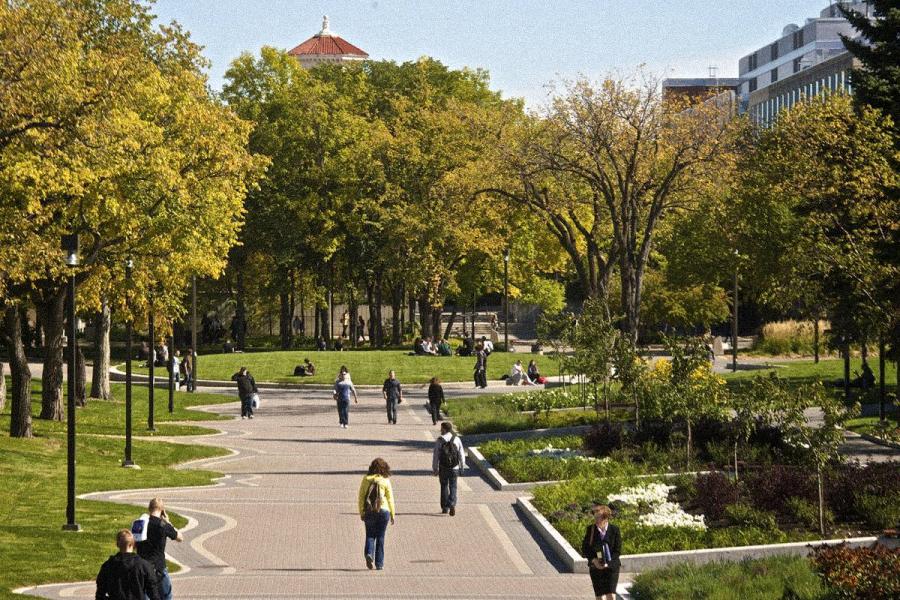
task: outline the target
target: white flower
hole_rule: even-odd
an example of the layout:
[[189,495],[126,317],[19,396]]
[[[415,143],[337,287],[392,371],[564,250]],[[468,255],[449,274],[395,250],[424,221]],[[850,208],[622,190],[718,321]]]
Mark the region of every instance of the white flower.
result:
[[660,483],[650,483],[643,485],[624,489],[619,493],[608,496],[608,501],[621,503],[634,506],[645,505],[649,506],[649,512],[638,517],[638,523],[647,526],[672,527],[682,527],[705,530],[706,526],[703,515],[692,515],[686,512],[676,503],[668,501],[668,493],[676,487]]
[[624,489],[618,494],[613,494],[608,497],[608,502],[619,502],[624,504],[636,506],[642,504],[646,504],[651,506],[663,503],[667,501],[669,492],[676,487],[660,483],[651,483],[643,485]]
[[552,444],[540,449],[534,449],[529,451],[529,456],[538,456],[555,459],[564,460],[571,459],[589,462],[605,463],[610,461],[610,457],[599,458],[583,456],[582,451],[568,448],[554,448]]

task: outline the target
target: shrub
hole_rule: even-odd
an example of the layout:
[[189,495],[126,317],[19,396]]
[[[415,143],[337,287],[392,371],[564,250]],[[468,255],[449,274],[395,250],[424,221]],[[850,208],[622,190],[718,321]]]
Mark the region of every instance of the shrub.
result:
[[858,497],[856,503],[857,511],[862,514],[867,525],[875,529],[884,529],[897,527],[900,523],[900,492],[885,495],[863,494]]
[[746,504],[740,503],[725,506],[725,516],[733,525],[746,526],[759,529],[772,531],[777,529],[777,523],[775,517],[772,513],[756,509]]
[[[798,354],[812,354],[814,346],[814,322],[799,322],[792,320],[769,323],[763,326],[760,337],[754,349],[762,352],[775,355]],[[828,322],[820,321],[820,348],[824,346],[824,331],[830,327]]]
[[884,463],[870,463],[864,466],[854,463],[838,466],[826,472],[825,483],[825,491],[827,503],[840,520],[865,519],[866,511],[858,505],[858,498],[867,495],[886,497],[900,492],[900,472],[895,463],[886,462]]
[[640,427],[636,428],[632,435],[632,439],[636,445],[641,445],[647,443],[652,443],[659,447],[668,446],[670,442],[672,429],[672,425],[662,421],[645,419],[641,421]]
[[710,520],[721,520],[725,514],[726,507],[739,502],[741,498],[741,489],[739,485],[722,473],[710,473],[697,476],[695,480],[693,503],[697,505],[702,513]]
[[[786,513],[794,520],[807,530],[819,531],[819,523],[818,504],[799,498],[794,497],[786,499],[785,506]],[[824,512],[824,520],[826,528],[833,526],[835,517],[833,512],[826,508]]]
[[594,425],[584,436],[583,443],[584,450],[595,456],[608,456],[612,451],[623,448],[624,436],[623,427],[620,422],[606,422]]
[[850,548],[844,544],[832,546],[823,546],[814,550],[813,559],[816,570],[820,573],[831,590],[831,598],[851,600],[849,599],[886,600],[900,598],[900,548],[889,549],[880,545],[869,548]]
[[818,600],[824,596],[825,588],[806,559],[799,557],[773,557],[769,558],[736,562],[722,562],[700,565],[684,563],[639,574],[634,581],[629,593],[636,600],[678,600],[685,599],[708,600],[724,600],[728,599],[755,600],[789,599],[798,600]]
[[785,503],[788,498],[795,497],[816,503],[818,496],[815,476],[810,471],[795,467],[776,465],[761,471],[748,473],[744,480],[745,485],[749,493],[752,504],[760,509],[780,513],[784,511]]

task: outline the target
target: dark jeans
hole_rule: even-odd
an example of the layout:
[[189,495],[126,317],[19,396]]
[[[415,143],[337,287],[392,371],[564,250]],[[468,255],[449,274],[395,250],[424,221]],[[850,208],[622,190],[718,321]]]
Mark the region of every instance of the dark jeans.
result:
[[429,407],[431,416],[434,424],[441,420],[440,405],[439,401],[438,403],[429,403]]
[[182,382],[188,392],[192,392],[195,390],[195,386],[192,373],[186,373]]
[[[167,569],[165,569],[161,572],[157,571],[158,585],[158,589],[161,600],[172,600],[173,597],[171,580]],[[149,597],[145,596],[146,599],[149,600]]]
[[458,471],[454,469],[439,468],[439,479],[441,487],[440,499],[441,509],[445,510],[456,506],[457,498],[457,487]]
[[345,425],[349,424],[349,400],[345,400],[337,399],[337,407],[339,419],[339,423]]
[[366,536],[364,552],[367,556],[373,556],[376,568],[382,568],[384,564],[384,553],[385,535],[390,519],[390,512],[387,510],[382,510],[376,513],[366,514],[364,519]]
[[474,377],[476,387],[487,387],[486,370],[476,370]]
[[241,399],[241,417],[249,416],[253,416],[253,412],[252,405],[250,397]]
[[397,399],[388,398],[386,401],[387,417],[389,422],[396,424],[397,420]]

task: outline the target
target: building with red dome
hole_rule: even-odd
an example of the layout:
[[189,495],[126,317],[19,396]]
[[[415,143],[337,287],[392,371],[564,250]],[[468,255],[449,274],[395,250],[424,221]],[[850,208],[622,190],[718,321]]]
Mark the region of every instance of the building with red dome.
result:
[[366,60],[369,54],[330,31],[328,17],[324,16],[321,31],[289,51],[288,54],[296,57],[304,68],[310,68],[323,63],[339,63]]

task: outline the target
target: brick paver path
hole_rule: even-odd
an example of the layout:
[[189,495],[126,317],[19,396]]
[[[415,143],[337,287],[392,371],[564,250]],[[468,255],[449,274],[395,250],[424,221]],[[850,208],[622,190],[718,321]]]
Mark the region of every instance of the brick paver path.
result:
[[[351,409],[349,429],[340,429],[330,394],[320,391],[262,391],[263,406],[256,419],[215,423],[225,433],[211,437],[174,439],[226,447],[236,454],[193,464],[227,474],[216,487],[103,494],[94,496],[143,506],[151,496],[160,495],[171,509],[191,518],[182,544],[168,543],[171,556],[188,568],[173,577],[175,598],[548,598],[569,599],[593,597],[588,576],[562,573],[551,554],[523,523],[513,507],[516,494],[494,491],[472,471],[460,481],[458,514],[454,517],[440,514],[437,478],[431,475],[431,450],[437,431],[424,409],[425,390],[407,390],[396,425],[388,425],[381,395],[367,391]],[[356,496],[360,480],[370,461],[380,455],[391,464],[398,515],[387,534],[385,571],[367,571],[363,558],[363,527],[356,510]],[[93,598],[93,584],[68,584],[42,587],[30,592],[46,597]],[[237,414],[236,402],[211,409]],[[111,533],[127,523],[109,524]]]

